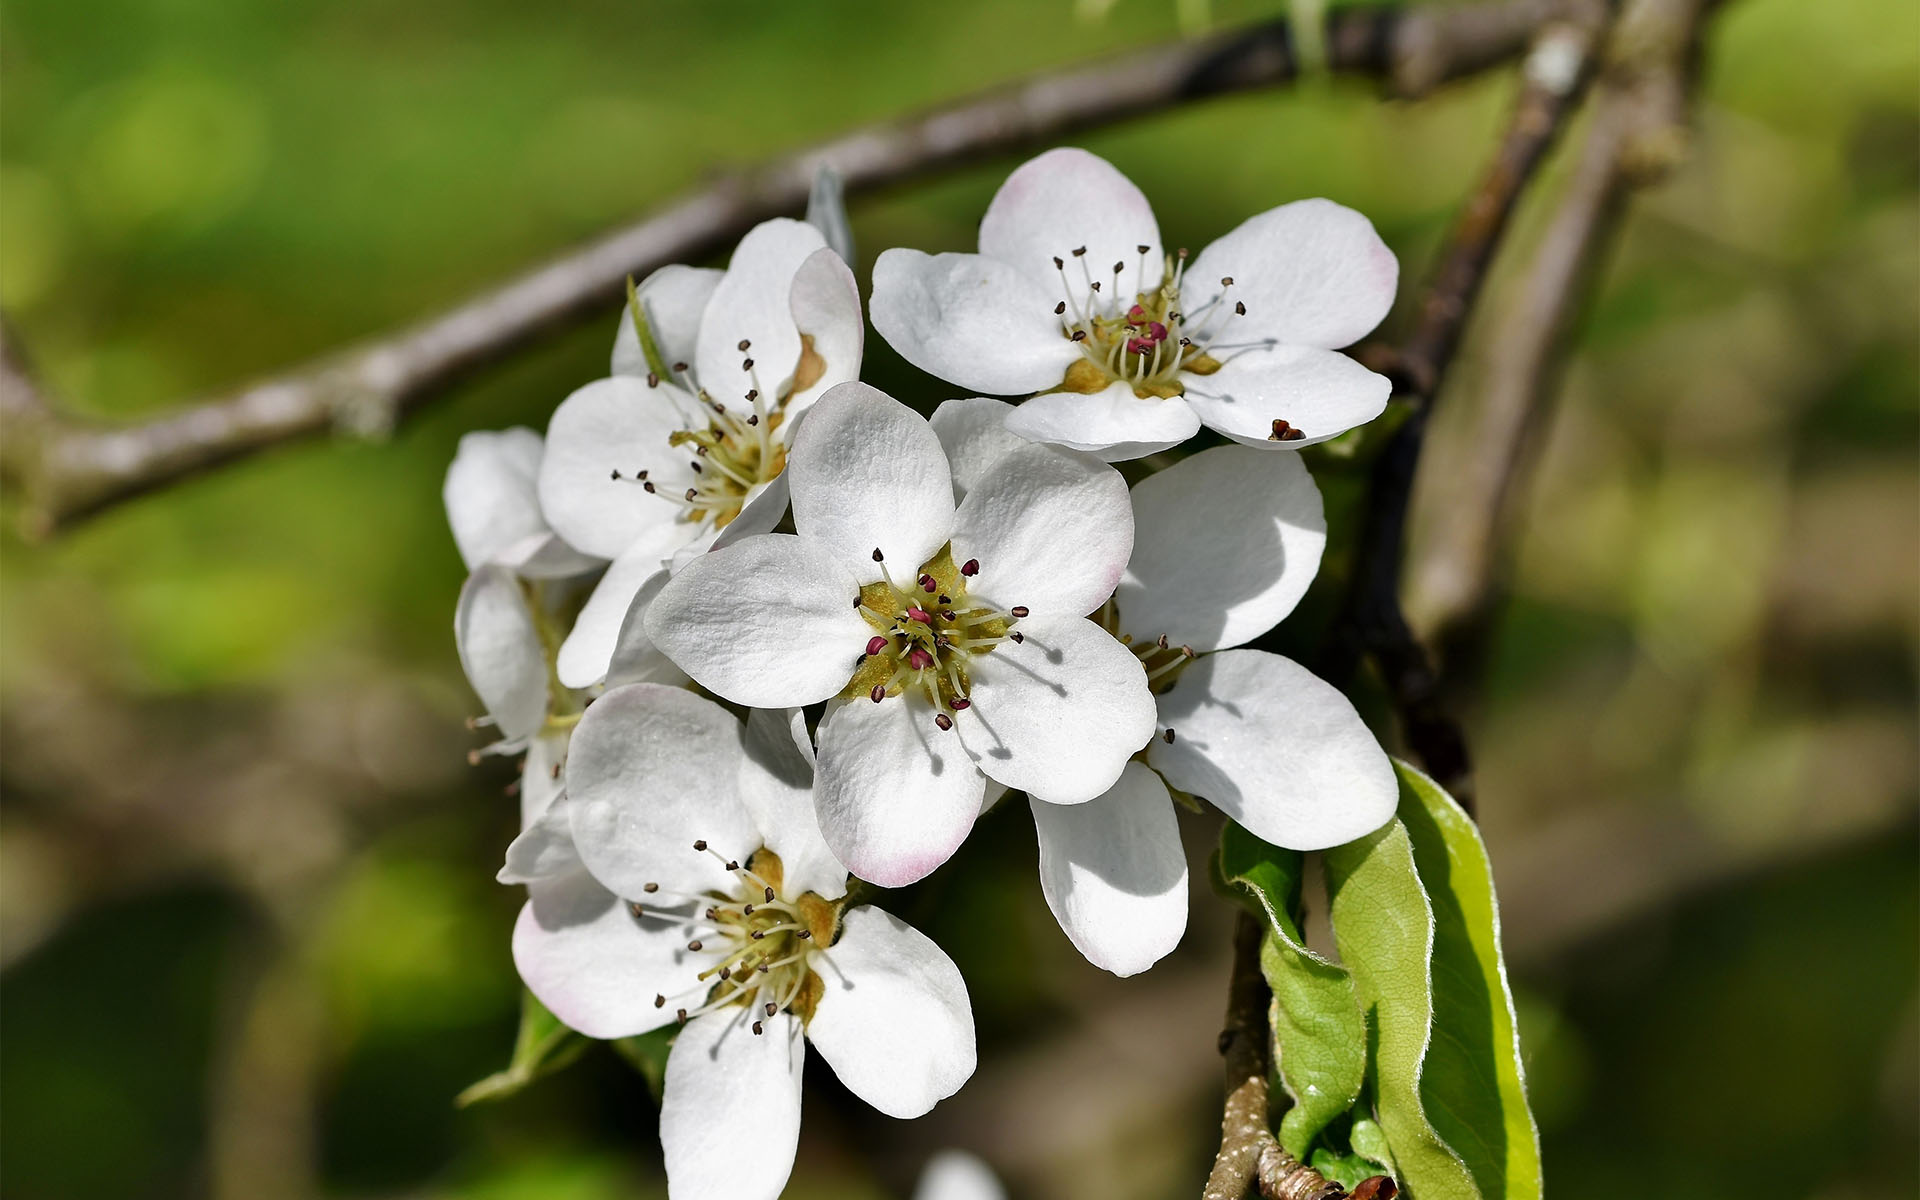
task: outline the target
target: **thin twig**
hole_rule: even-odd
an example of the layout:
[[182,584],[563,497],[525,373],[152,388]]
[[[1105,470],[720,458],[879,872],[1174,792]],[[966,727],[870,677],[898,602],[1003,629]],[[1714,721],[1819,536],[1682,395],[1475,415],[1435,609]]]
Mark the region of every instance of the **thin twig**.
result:
[[1320,673],[1338,686],[1349,682],[1363,655],[1372,658],[1392,701],[1407,744],[1437,780],[1470,809],[1472,802],[1470,762],[1459,724],[1440,705],[1438,679],[1424,647],[1415,639],[1400,608],[1399,585],[1408,502],[1429,418],[1470,315],[1516,205],[1579,101],[1607,9],[1597,2],[1568,10],[1539,34],[1527,59],[1523,86],[1502,141],[1448,237],[1413,329],[1388,362],[1409,411],[1373,464],[1365,516],[1346,601],[1327,642]]
[[[40,536],[135,496],[278,444],[339,429],[380,434],[459,378],[557,328],[610,311],[625,279],[669,262],[697,260],[718,252],[761,219],[801,210],[818,169],[833,167],[851,192],[869,191],[971,160],[1202,98],[1283,83],[1297,74],[1289,26],[1276,21],[1127,55],[1097,65],[1046,75],[905,121],[869,126],[823,144],[717,180],[655,213],[435,317],[232,393],[141,424],[110,428],[51,413],[17,424],[12,407],[0,412],[11,448],[0,465],[22,498],[27,533]],[[1568,0],[1486,0],[1469,5],[1344,8],[1326,18],[1330,69],[1378,80],[1391,95],[1414,96],[1516,56],[1536,30],[1566,8]]]
[[1631,191],[1664,177],[1686,147],[1687,97],[1696,69],[1703,4],[1636,5],[1627,11],[1612,46],[1576,166],[1513,298],[1505,304],[1487,352],[1488,369],[1469,442],[1476,450],[1451,470],[1433,530],[1415,557],[1409,613],[1439,651],[1451,691],[1458,691],[1484,660],[1485,643],[1535,446],[1558,388],[1568,337],[1615,235]]

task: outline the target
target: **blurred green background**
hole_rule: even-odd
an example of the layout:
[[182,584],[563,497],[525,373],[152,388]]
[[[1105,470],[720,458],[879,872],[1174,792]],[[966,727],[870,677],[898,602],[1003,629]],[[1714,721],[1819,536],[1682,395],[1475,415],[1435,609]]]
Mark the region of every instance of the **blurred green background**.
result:
[[[1558,1198],[1915,1195],[1920,1003],[1916,988],[1916,596],[1920,591],[1920,13],[1908,0],[1738,0],[1713,25],[1691,160],[1635,203],[1587,315],[1528,501],[1513,590],[1469,717],[1553,1191]],[[544,421],[567,390],[604,372],[615,313],[469,383],[382,442],[343,440],[282,450],[117,510],[44,546],[5,536],[0,606],[0,1190],[13,1200],[221,1197],[601,1198],[664,1195],[652,1102],[640,1080],[603,1052],[510,1102],[456,1112],[450,1098],[506,1061],[518,999],[505,936],[519,897],[490,878],[516,820],[506,765],[466,766],[468,696],[449,635],[462,569],[442,522],[439,481],[462,431]],[[715,169],[1059,63],[1175,36],[1173,4],[1128,0],[1088,22],[1065,0],[983,0],[972,5],[303,0],[4,0],[0,24],[0,300],[52,393],[91,416],[148,414],[415,317],[656,203]],[[1225,970],[1225,909],[1198,884],[1188,941],[1152,974],[1119,982],[1079,963],[1038,898],[1031,824],[1017,807],[989,818],[950,868],[888,902],[951,951],[971,984],[983,1058],[974,1084],[920,1123],[889,1122],[813,1072],[793,1197],[902,1197],[931,1148],[975,1148],[1030,1197],[1192,1196],[1218,1133],[1216,1034]],[[1415,283],[1499,128],[1515,82],[1505,71],[1409,106],[1327,82],[1202,105],[1085,137],[1153,197],[1167,243],[1198,246],[1258,209],[1323,194],[1371,214]],[[1564,148],[1521,220],[1445,405],[1418,495],[1411,606],[1421,612],[1424,532],[1446,518],[1450,464],[1474,454],[1477,354],[1564,174]],[[1012,157],[853,205],[862,274],[888,245],[961,249]],[[926,408],[948,394],[871,341],[869,378]],[[1309,658],[1332,581],[1322,581],[1283,643]],[[1327,475],[1336,544],[1351,534],[1351,482]],[[1217,25],[1271,15],[1273,4],[1219,2]],[[1215,827],[1187,820],[1197,862]]]

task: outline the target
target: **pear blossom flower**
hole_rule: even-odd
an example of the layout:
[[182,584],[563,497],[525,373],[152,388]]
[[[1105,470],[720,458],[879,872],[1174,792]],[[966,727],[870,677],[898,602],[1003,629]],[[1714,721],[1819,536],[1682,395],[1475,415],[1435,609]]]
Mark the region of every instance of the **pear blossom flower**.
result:
[[[1030,797],[1039,840],[1042,893],[1070,940],[1092,963],[1122,976],[1143,971],[1176,946],[1186,927],[1188,873],[1168,786],[1203,798],[1264,840],[1295,849],[1322,849],[1359,837],[1391,819],[1399,794],[1390,762],[1345,695],[1285,657],[1243,647],[1291,613],[1315,577],[1326,540],[1321,496],[1299,457],[1228,445],[1204,451],[1140,481],[1130,492],[1136,532],[1130,562],[1113,598],[1095,616],[1141,659],[1156,699],[1158,732],[1106,793],[1087,804],[1065,806]],[[1021,442],[1005,428],[1009,405],[989,398],[944,403],[931,420],[953,457],[976,479]]]
[[588,687],[605,679],[633,599],[662,568],[731,538],[773,529],[786,509],[786,491],[780,478],[798,419],[831,385],[858,377],[865,330],[853,275],[812,225],[788,218],[763,222],[742,238],[726,272],[675,265],[658,269],[632,292],[613,347],[612,374],[569,395],[552,416],[538,479],[539,503],[553,527],[574,548],[612,562],[581,611],[558,656],[559,679],[569,687]]
[[500,431],[479,431],[463,434],[442,490],[450,528],[465,565],[472,571],[487,563],[501,563],[527,579],[562,578],[590,571],[601,562],[569,546],[548,524],[538,502],[537,481],[545,446],[541,435],[523,426]]
[[680,569],[647,607],[643,626],[655,645],[702,686],[733,702],[761,709],[828,703],[818,728],[819,778],[815,796],[821,830],[837,857],[862,878],[893,887],[922,878],[954,853],[981,810],[989,779],[1060,805],[1082,804],[1104,793],[1155,729],[1153,703],[1139,658],[1087,617],[1113,593],[1132,547],[1133,520],[1121,476],[1090,456],[1030,443],[1001,456],[974,479],[977,461],[964,462],[971,487],[956,506],[955,467],[935,429],[905,406],[864,384],[846,382],[817,402],[795,440],[788,469],[796,535],[755,535],[701,556]]
[[554,804],[572,825],[572,841],[531,849],[532,829],[515,844],[501,878],[528,882],[529,897],[512,935],[515,964],[530,991],[565,1024],[593,1038],[618,1038],[678,1025],[666,1066],[660,1125],[670,1195],[677,1200],[775,1200],[791,1172],[800,1123],[801,1071],[809,1042],[850,1090],[890,1117],[919,1117],[965,1082],[977,1062],[970,1002],[957,966],[926,937],[877,907],[844,905],[846,872],[823,843],[813,816],[803,727],[796,741],[793,714],[760,712],[746,729],[718,705],[683,689],[638,683],[610,690],[589,707],[577,728],[566,769],[566,794]]
[[1090,452],[1112,461],[1141,457],[1183,442],[1203,424],[1244,445],[1300,447],[1327,440],[1382,413],[1390,383],[1336,351],[1373,330],[1390,308],[1397,284],[1398,263],[1363,215],[1324,199],[1301,200],[1254,216],[1188,260],[1185,250],[1165,255],[1153,211],[1141,191],[1108,162],[1081,149],[1047,151],[1014,171],[998,191],[981,222],[977,255],[889,249],[875,263],[871,302],[874,327],[903,357],[927,372],[971,390],[1005,396],[1032,395],[1008,421],[1019,436]]

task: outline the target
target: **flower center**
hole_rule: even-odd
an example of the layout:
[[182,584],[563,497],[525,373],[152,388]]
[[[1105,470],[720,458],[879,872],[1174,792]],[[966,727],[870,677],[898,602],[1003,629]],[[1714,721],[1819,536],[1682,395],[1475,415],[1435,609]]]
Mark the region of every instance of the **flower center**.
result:
[[629,280],[629,309],[649,370],[645,380],[650,388],[661,389],[687,423],[668,437],[668,448],[688,453],[693,485],[680,489],[662,488],[646,467],[628,475],[615,468],[611,473],[614,480],[633,482],[683,508],[680,520],[721,529],[737,518],[754,489],[778,476],[786,465],[786,447],[777,434],[786,417],[786,403],[792,395],[813,385],[824,374],[825,362],[814,349],[811,335],[802,334],[800,358],[784,391],[770,401],[762,388],[748,338],[736,343],[753,386],[732,409],[706,392],[687,362],[666,363],[653,336],[651,322]]
[[[1058,390],[1088,394],[1102,391],[1116,381],[1129,384],[1138,398],[1167,398],[1184,394],[1181,372],[1208,376],[1222,364],[1208,352],[1237,316],[1245,315],[1245,304],[1232,298],[1233,279],[1224,277],[1220,294],[1194,313],[1183,312],[1180,303],[1187,251],[1166,258],[1160,285],[1125,298],[1117,293],[1125,262],[1113,263],[1111,279],[1096,279],[1086,261],[1086,247],[1071,251],[1072,266],[1065,257],[1053,258],[1065,296],[1053,309],[1063,335],[1080,349],[1082,357],[1070,365]],[[1138,279],[1144,279],[1149,247],[1141,244]]]
[[[697,935],[686,944],[689,952],[709,959],[691,988],[675,995],[657,994],[654,1003],[658,1009],[673,1003],[680,1023],[723,1008],[744,1007],[752,1018],[752,1032],[762,1034],[764,1020],[788,1009],[809,1020],[824,988],[811,963],[833,937],[838,907],[809,892],[790,899],[782,894],[783,867],[777,855],[763,848],[745,865],[723,858],[702,839],[693,843],[694,852],[712,856],[733,876],[733,888],[697,895],[667,892],[652,882],[645,885],[646,900],[629,903],[631,915],[638,921],[664,921],[688,927]],[[684,910],[691,903],[699,916],[687,917]]]
[[950,731],[954,722],[946,710],[961,711],[969,707],[974,656],[987,654],[1003,642],[1024,639],[1014,627],[1028,612],[1020,605],[1005,611],[969,598],[967,584],[981,570],[977,559],[955,567],[949,544],[922,566],[911,585],[901,586],[888,571],[881,550],[873,550],[874,561],[881,564],[884,580],[864,586],[854,603],[876,632],[842,696],[849,699],[864,695],[875,703],[903,695],[922,695],[934,709],[937,728]]

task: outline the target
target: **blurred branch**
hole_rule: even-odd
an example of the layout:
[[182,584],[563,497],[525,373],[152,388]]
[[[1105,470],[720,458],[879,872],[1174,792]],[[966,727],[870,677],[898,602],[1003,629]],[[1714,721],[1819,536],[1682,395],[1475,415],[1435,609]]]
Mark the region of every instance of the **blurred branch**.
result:
[[1237,918],[1225,1024],[1218,1041],[1225,1063],[1226,1098],[1223,1108],[1221,1145],[1203,1192],[1203,1200],[1242,1200],[1257,1191],[1264,1200],[1346,1200],[1346,1190],[1300,1162],[1279,1145],[1271,1129],[1268,1111],[1270,1060],[1269,1005],[1271,998],[1260,967],[1261,925],[1249,912],[1241,911]]
[[[853,192],[869,191],[974,159],[1198,99],[1287,82],[1299,74],[1290,30],[1282,20],[1224,34],[1189,40],[1026,81],[904,121],[882,123],[714,181],[648,217],[545,264],[445,313],[218,398],[137,425],[105,427],[46,409],[0,408],[7,448],[0,469],[23,498],[25,531],[40,536],[129,499],[282,443],[338,429],[379,434],[462,377],[560,327],[612,310],[624,280],[664,264],[714,255],[762,219],[802,209],[818,169],[831,166]],[[1410,98],[1517,56],[1538,29],[1580,4],[1575,0],[1485,0],[1465,5],[1347,7],[1327,16],[1325,34],[1330,70],[1379,80],[1389,94]]]
[[1698,69],[1700,31],[1710,3],[1635,4],[1627,10],[1611,44],[1589,127],[1570,180],[1522,279],[1492,333],[1487,375],[1469,442],[1479,451],[1458,464],[1448,483],[1447,501],[1414,567],[1414,614],[1440,651],[1450,676],[1476,670],[1515,528],[1535,440],[1558,387],[1568,336],[1615,235],[1630,192],[1664,178],[1683,156],[1687,145],[1688,96]]
[[1470,761],[1461,728],[1440,702],[1438,677],[1425,649],[1413,635],[1400,606],[1399,587],[1408,503],[1429,417],[1514,209],[1583,94],[1594,47],[1608,16],[1606,5],[1597,1],[1570,7],[1539,32],[1526,60],[1522,88],[1500,144],[1444,244],[1438,266],[1422,300],[1414,328],[1398,348],[1362,356],[1393,377],[1409,411],[1373,464],[1364,521],[1347,598],[1327,643],[1321,674],[1339,687],[1349,682],[1363,655],[1373,659],[1398,714],[1407,743],[1434,777],[1472,811]]

